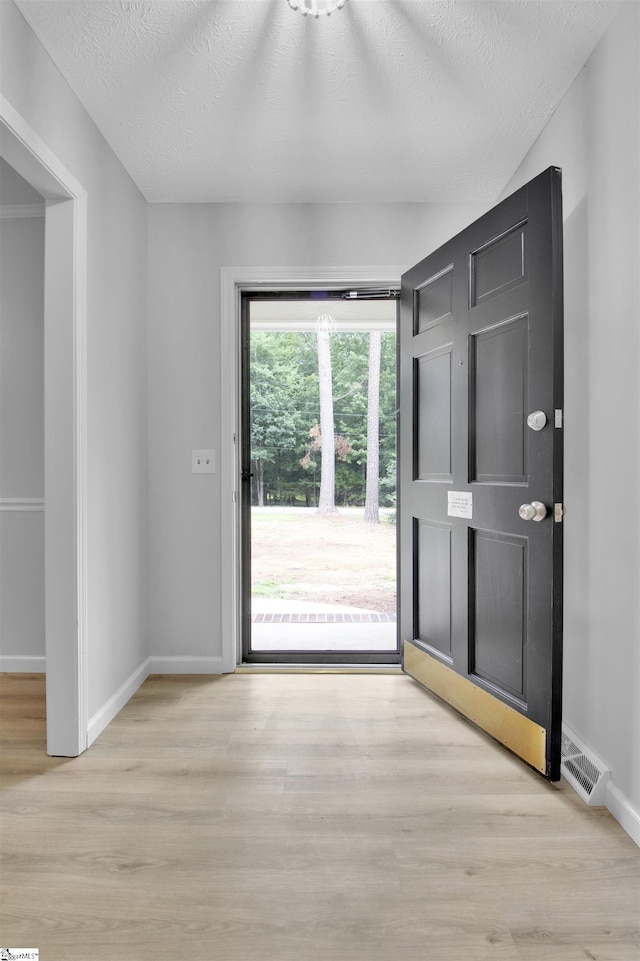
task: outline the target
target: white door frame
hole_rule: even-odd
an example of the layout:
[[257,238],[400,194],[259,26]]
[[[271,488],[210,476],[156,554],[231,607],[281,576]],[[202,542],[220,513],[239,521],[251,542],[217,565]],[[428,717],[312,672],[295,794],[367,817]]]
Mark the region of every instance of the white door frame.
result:
[[240,505],[239,496],[240,456],[239,432],[240,422],[240,386],[241,338],[240,305],[241,294],[246,291],[325,290],[365,287],[398,288],[404,267],[392,266],[329,267],[314,268],[274,267],[223,267],[220,271],[221,317],[220,441],[221,449],[221,519],[220,556],[221,584],[220,628],[223,672],[233,672],[242,659],[241,636],[241,607]]
[[0,155],[45,198],[45,254],[44,385],[45,415],[44,438],[45,490],[45,620],[47,754],[55,756],[76,756],[86,749],[88,724],[87,681],[87,552],[86,537],[87,489],[86,438],[86,344],[87,192],[5,97],[0,95]]

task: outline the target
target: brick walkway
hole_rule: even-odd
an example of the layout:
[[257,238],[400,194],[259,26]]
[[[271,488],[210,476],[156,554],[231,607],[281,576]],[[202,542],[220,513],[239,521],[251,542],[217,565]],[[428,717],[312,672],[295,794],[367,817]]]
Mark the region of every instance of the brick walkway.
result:
[[396,622],[396,614],[366,613],[259,613],[252,616],[252,623],[367,623]]

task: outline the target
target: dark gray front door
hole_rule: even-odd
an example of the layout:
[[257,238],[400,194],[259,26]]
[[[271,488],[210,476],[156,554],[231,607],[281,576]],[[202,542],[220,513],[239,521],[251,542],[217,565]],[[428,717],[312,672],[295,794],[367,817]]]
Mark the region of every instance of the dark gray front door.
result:
[[400,408],[401,439],[400,540],[401,632],[405,670],[552,780],[559,780],[562,665],[562,411],[563,405],[561,172],[551,167],[406,273],[402,281],[400,336]]

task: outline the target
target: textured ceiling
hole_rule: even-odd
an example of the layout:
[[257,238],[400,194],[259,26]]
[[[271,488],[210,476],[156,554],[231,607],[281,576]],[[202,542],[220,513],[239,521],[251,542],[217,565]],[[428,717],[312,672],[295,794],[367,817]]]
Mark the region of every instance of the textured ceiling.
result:
[[146,198],[151,202],[456,201],[492,201],[507,182],[610,23],[619,4],[611,2],[548,0],[353,0],[329,18],[310,19],[292,11],[284,0],[162,0],[150,3],[140,0],[18,0],[19,8]]

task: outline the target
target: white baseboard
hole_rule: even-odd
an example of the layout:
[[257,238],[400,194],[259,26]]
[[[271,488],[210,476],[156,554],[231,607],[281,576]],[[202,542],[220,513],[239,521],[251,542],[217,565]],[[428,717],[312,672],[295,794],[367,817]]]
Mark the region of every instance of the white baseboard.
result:
[[91,745],[135,693],[150,674],[222,674],[222,657],[197,657],[153,656],[146,659],[129,677],[109,699],[89,720],[87,735],[87,747]]
[[634,808],[632,804],[612,781],[609,781],[606,787],[606,807],[636,844],[640,847],[640,812]]
[[202,656],[172,656],[152,655],[149,659],[149,674],[223,674],[223,656],[208,657]]
[[87,748],[91,745],[119,712],[150,674],[149,663],[151,659],[147,658],[125,681],[120,687],[89,720],[87,734]]
[[46,673],[46,656],[0,655],[0,672],[5,673]]

